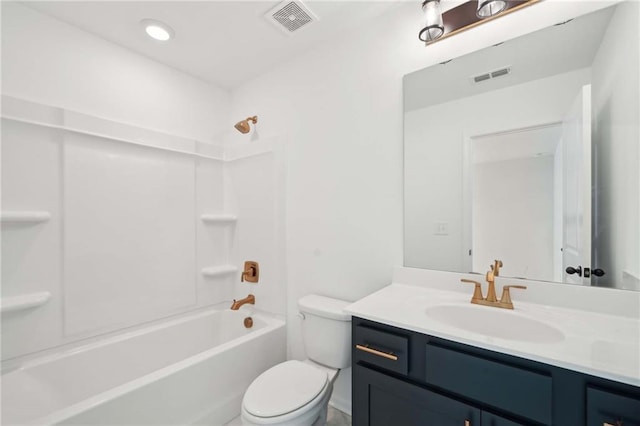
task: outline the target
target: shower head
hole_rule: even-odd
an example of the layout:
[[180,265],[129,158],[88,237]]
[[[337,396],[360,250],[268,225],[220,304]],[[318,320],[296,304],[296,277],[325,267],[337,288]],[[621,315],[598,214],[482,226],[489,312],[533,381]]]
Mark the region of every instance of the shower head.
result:
[[249,121],[253,122],[253,124],[257,124],[257,116],[252,116],[254,117],[248,117],[248,118],[237,123],[236,123],[234,127],[239,131],[244,134],[248,133],[250,130],[250,126]]

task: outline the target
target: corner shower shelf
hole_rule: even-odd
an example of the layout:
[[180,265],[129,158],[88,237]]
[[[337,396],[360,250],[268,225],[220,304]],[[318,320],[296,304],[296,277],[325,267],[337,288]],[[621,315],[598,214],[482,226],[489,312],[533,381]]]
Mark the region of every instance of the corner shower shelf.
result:
[[45,304],[50,299],[51,295],[49,292],[37,292],[15,296],[0,298],[0,312],[3,313],[13,312],[37,307]]
[[0,218],[2,223],[40,223],[49,221],[51,217],[50,213],[46,211],[1,211]]
[[202,275],[206,277],[214,277],[227,275],[235,273],[239,270],[237,267],[230,265],[222,265],[224,266],[208,267],[202,269]]
[[201,215],[201,220],[206,223],[227,223],[231,224],[237,222],[237,216],[232,214],[226,214],[222,213],[220,214],[205,214]]

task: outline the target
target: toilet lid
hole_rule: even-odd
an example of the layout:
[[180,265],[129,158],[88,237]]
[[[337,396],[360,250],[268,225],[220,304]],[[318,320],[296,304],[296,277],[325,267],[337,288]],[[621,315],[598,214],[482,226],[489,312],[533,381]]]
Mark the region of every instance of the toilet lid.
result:
[[299,361],[291,360],[275,366],[266,371],[256,378],[246,391],[243,402],[244,408],[251,414],[258,417],[273,417],[282,415],[292,412],[308,403],[321,393],[327,382],[328,378],[326,373],[314,367]]

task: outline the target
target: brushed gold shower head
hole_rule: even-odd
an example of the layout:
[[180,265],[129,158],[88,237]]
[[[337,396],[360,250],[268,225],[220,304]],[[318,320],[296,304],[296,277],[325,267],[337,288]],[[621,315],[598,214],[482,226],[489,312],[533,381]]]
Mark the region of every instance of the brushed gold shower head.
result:
[[256,124],[258,120],[257,116],[252,116],[254,117],[248,117],[248,118],[237,123],[236,123],[234,127],[239,131],[244,134],[248,133],[250,130],[250,123],[249,125],[250,120],[253,124]]

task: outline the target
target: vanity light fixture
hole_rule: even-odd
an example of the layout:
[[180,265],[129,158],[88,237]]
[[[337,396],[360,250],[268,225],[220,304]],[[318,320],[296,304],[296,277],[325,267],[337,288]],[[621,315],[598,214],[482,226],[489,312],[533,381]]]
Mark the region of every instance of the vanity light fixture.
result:
[[506,15],[534,4],[542,0],[469,0],[443,13],[441,11],[440,0],[423,0],[422,4],[425,20],[425,25],[419,33],[419,39],[427,45],[449,37],[458,33],[475,27],[489,21]]
[[442,14],[440,8],[440,0],[424,0],[422,4],[425,20],[425,27],[419,32],[419,39],[424,42],[431,42],[441,37],[444,33],[444,28]]
[[476,16],[482,19],[497,15],[505,10],[507,6],[507,0],[477,0],[477,9]]
[[168,25],[160,21],[155,20],[151,19],[144,19],[140,22],[143,27],[147,35],[155,40],[162,41],[162,42],[167,41],[174,37],[174,32],[172,28]]

